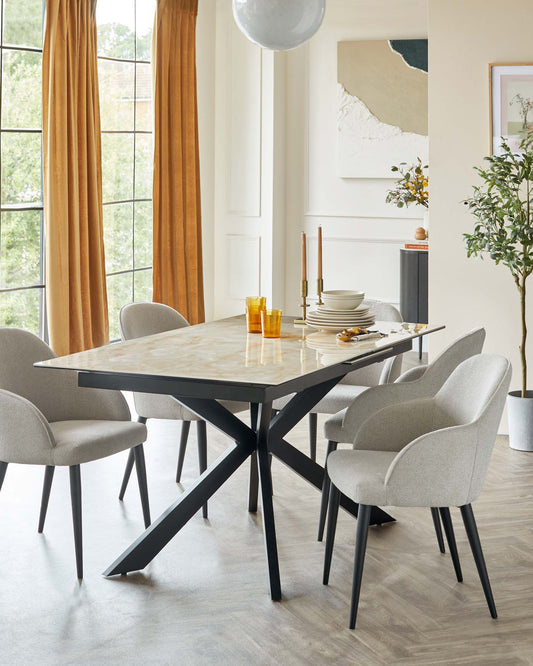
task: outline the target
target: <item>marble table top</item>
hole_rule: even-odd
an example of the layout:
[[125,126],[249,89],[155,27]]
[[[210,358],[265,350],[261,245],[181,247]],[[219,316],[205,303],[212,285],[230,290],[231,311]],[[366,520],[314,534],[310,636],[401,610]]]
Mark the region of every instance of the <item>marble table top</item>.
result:
[[83,372],[114,373],[240,383],[262,386],[278,385],[331,365],[337,364],[443,328],[443,326],[424,325],[415,329],[415,324],[402,324],[394,322],[377,322],[371,329],[387,333],[386,337],[356,342],[339,342],[334,333],[318,331],[306,326],[295,326],[292,318],[284,318],[280,339],[265,339],[259,334],[247,334],[245,319],[241,316],[206,323],[102,347],[38,363],[40,367],[69,369]]

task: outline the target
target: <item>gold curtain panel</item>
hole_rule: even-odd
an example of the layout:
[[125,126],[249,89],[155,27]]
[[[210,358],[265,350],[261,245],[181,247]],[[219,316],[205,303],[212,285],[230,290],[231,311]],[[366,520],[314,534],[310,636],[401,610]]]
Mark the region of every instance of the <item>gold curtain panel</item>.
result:
[[48,321],[51,346],[58,355],[72,353],[105,344],[109,341],[103,234],[101,147],[97,66],[96,24],[95,16],[96,0],[47,0],[43,54],[43,139],[44,211],[46,234],[46,274]]
[[200,188],[196,78],[196,56],[195,41],[198,0],[158,0],[153,36],[152,64],[154,83],[155,127],[154,144],[153,222],[154,226],[153,253],[154,301],[164,303],[176,309],[193,324],[204,321]]

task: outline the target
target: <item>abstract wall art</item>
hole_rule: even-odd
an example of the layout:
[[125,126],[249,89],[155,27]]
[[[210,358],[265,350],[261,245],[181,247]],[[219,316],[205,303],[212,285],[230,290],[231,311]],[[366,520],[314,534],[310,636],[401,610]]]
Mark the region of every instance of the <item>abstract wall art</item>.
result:
[[337,44],[337,89],[338,173],[341,178],[391,178],[391,166],[401,162],[414,163],[419,156],[425,164],[428,158],[428,116],[427,93],[428,89],[427,40],[375,40],[371,41],[344,41]]

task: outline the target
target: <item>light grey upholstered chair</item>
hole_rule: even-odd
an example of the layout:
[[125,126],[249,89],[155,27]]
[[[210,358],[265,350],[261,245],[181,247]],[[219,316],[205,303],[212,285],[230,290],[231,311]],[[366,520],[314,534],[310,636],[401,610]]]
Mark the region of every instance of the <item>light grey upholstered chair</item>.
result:
[[449,506],[459,506],[491,616],[496,619],[497,614],[471,504],[479,495],[484,482],[511,378],[511,365],[503,356],[479,354],[463,361],[434,396],[390,404],[367,419],[358,430],[353,450],[332,451],[327,461],[327,470],[331,483],[323,583],[328,583],[339,502],[341,492],[359,504],[357,523],[353,583],[349,627],[355,627],[371,507],[375,505],[411,507],[439,507],[444,524],[448,526],[450,545],[457,580],[462,583],[462,575],[449,516]]
[[[317,420],[318,414],[334,414],[345,408],[359,395],[370,387],[382,384],[393,382],[400,376],[402,363],[402,355],[396,356],[349,373],[315,406],[309,414],[310,457],[316,461],[317,431]],[[375,300],[365,299],[362,304],[370,306],[376,315],[376,320],[383,321],[402,322],[402,317],[399,311],[391,304]],[[282,409],[293,396],[289,395],[274,401],[273,408],[278,411]]]
[[[345,409],[332,416],[325,422],[324,433],[328,441],[327,455],[336,450],[339,443],[353,443],[360,428],[366,419],[381,409],[398,402],[431,397],[439,390],[456,367],[466,359],[474,355],[481,353],[486,335],[484,328],[476,328],[451,343],[431,364],[418,366],[407,371],[398,378],[395,383],[377,387],[370,392],[363,393]],[[327,509],[327,500],[329,489],[327,475],[324,482],[320,512],[318,540],[322,540]],[[444,553],[444,542],[437,508],[433,507],[431,511],[440,551]]]
[[[176,420],[182,421],[182,425],[176,476],[176,482],[180,481],[191,421],[195,421],[197,425],[198,452],[200,474],[207,468],[207,447],[206,422],[171,396],[134,392],[134,403],[139,422],[144,423],[150,418]],[[129,340],[190,326],[187,320],[173,308],[163,304],[151,302],[129,303],[120,309],[119,323],[122,340]],[[119,496],[122,500],[126,489],[134,462],[131,452],[127,463]],[[248,404],[234,401],[221,401],[233,414],[248,409]],[[207,519],[207,503],[203,508],[203,516]]]
[[32,367],[34,363],[55,357],[53,351],[41,340],[31,333],[21,329],[2,327],[0,331],[0,489],[9,463],[45,465],[45,474],[38,531],[43,531],[55,466],[68,466],[70,471],[70,483],[76,558],[78,579],[83,577],[81,485],[80,464],[102,458],[127,449],[132,450],[136,464],[145,525],[150,526],[150,517],[142,442],[146,440],[146,426],[132,422],[128,406],[120,392],[77,387],[77,374],[70,371]]

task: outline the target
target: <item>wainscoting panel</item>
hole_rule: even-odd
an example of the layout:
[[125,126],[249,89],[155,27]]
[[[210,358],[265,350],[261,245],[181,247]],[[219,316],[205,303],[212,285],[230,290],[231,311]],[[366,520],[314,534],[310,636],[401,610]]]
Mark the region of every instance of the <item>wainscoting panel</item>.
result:
[[226,238],[226,250],[228,273],[226,285],[227,289],[226,299],[232,303],[227,303],[226,309],[228,314],[236,314],[244,311],[244,300],[246,296],[259,295],[260,291],[261,265],[261,240],[259,236],[254,237],[234,234],[228,234]]
[[251,217],[261,216],[261,68],[261,50],[244,37],[231,20],[229,27],[232,36],[228,41],[229,52],[227,62],[229,62],[226,120],[228,129],[227,160],[227,210],[229,214]]

